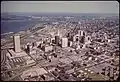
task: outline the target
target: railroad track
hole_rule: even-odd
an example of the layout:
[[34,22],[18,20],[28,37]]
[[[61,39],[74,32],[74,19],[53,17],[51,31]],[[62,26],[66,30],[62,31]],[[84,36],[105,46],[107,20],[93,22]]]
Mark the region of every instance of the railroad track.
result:
[[2,71],[2,73],[9,72],[7,71],[12,71],[24,68],[29,67],[34,65],[36,64],[29,64],[31,65],[27,65],[19,67],[12,68],[5,71]]
[[7,50],[2,50],[1,53],[2,54],[1,57],[1,66],[3,66],[4,65],[6,60],[6,56]]

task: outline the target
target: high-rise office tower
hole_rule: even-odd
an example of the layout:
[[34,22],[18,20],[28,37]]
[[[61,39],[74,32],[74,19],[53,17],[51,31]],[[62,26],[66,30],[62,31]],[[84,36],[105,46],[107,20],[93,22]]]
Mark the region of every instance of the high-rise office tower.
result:
[[81,34],[81,30],[78,30],[79,37]]
[[57,37],[58,35],[60,40],[62,37],[61,29],[58,29],[57,33]]
[[73,42],[72,44],[72,41],[69,41],[68,44],[68,46],[72,46]]
[[84,44],[85,42],[85,36],[82,36],[80,42]]
[[55,36],[55,44],[57,44],[58,46],[59,42],[59,36]]
[[57,44],[59,44],[60,35],[59,37],[60,33],[58,28],[57,33],[57,35],[55,37],[55,44],[59,45]]
[[20,52],[21,51],[20,44],[20,36],[19,35],[15,35],[13,36],[13,40],[14,48],[15,52]]
[[78,30],[79,37],[80,36],[84,36],[85,34],[85,32],[81,30]]
[[31,54],[30,53],[30,49],[31,51],[30,46],[31,45],[27,45],[27,53]]
[[80,38],[80,42],[83,43],[85,43],[86,34],[87,33],[81,30],[78,30],[78,34]]
[[68,45],[68,38],[62,38],[62,47],[67,47]]

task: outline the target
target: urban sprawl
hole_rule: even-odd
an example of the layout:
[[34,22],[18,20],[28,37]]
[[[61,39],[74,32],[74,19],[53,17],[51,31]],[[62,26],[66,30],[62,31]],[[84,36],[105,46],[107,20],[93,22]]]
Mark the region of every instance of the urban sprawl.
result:
[[84,17],[84,19],[80,19],[76,17],[72,16],[58,16],[52,17],[44,16],[42,17],[32,17],[32,19],[48,21],[52,21],[53,22],[40,23],[34,26],[34,27],[24,31],[21,31],[10,36],[8,37],[10,38],[5,38],[1,39],[1,79],[4,81],[94,81],[117,80],[117,79],[119,75],[119,18],[116,16],[102,17],[96,18],[94,17],[89,19]]

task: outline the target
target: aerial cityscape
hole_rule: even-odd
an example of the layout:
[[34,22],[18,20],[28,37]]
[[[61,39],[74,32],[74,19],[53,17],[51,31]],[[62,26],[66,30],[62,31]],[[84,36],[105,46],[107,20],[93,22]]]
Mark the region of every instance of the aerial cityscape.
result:
[[[100,13],[93,12],[87,13],[76,12],[76,13],[71,11],[71,13],[67,12],[49,12],[41,11],[37,13],[33,13],[34,8],[32,11],[32,8],[30,9],[32,13],[28,12],[16,12],[18,10],[22,10],[22,7],[15,12],[8,12],[8,8],[3,7],[9,4],[6,2],[1,3],[3,4],[1,16],[1,77],[2,81],[113,81],[118,80],[119,76],[119,42],[120,44],[119,37],[119,15],[113,12],[116,11],[110,11],[114,13],[107,12],[109,13],[103,13],[104,11]],[[14,4],[18,4],[18,2],[11,1],[9,5]],[[12,6],[10,11],[14,11],[15,9],[12,10]],[[72,3],[67,5],[73,5]],[[69,10],[68,6],[66,9]],[[51,4],[53,3],[48,2]],[[83,2],[78,2],[81,3]],[[56,7],[58,6],[53,6]]]

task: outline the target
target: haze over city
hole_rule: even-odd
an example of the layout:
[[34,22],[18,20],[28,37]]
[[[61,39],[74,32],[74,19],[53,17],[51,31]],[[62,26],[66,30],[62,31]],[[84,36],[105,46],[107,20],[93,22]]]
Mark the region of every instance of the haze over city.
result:
[[119,3],[116,1],[2,1],[1,6],[1,12],[58,12],[73,13],[119,13]]

